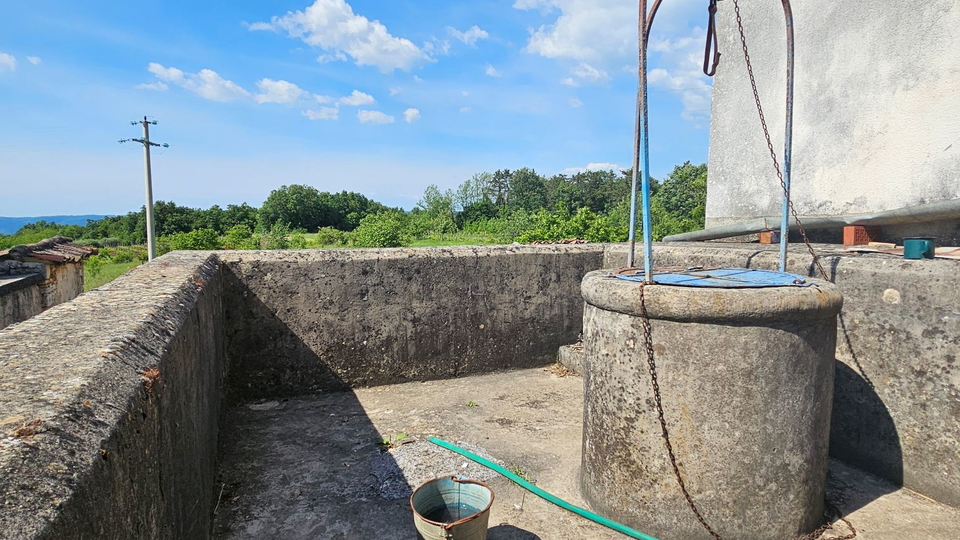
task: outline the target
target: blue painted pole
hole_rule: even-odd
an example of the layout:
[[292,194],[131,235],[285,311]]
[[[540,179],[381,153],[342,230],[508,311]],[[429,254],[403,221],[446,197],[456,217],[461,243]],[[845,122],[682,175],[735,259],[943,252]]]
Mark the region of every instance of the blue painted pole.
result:
[[786,21],[787,43],[787,67],[786,76],[787,82],[786,103],[785,141],[783,172],[784,188],[780,234],[779,270],[784,273],[786,269],[787,252],[789,229],[790,199],[792,150],[792,132],[794,89],[794,34],[792,10],[789,0],[782,0]]
[[640,52],[639,56],[638,115],[638,128],[639,133],[637,137],[639,144],[636,150],[640,163],[635,163],[635,172],[638,165],[641,169],[642,175],[641,189],[642,203],[642,220],[644,255],[644,273],[646,282],[652,281],[653,258],[652,249],[652,233],[650,205],[649,148],[648,113],[647,70],[647,53],[648,33],[646,0],[640,0],[640,21],[639,40]]

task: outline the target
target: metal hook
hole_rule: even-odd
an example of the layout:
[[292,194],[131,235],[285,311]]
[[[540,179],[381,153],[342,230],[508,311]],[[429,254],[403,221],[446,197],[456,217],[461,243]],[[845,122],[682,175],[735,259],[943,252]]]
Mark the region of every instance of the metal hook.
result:
[[[717,0],[710,0],[708,11],[709,15],[707,32],[704,55],[703,71],[706,76],[713,77],[720,60],[720,55],[718,44],[718,39],[716,31],[716,24]],[[713,52],[712,65],[711,62],[711,50]]]

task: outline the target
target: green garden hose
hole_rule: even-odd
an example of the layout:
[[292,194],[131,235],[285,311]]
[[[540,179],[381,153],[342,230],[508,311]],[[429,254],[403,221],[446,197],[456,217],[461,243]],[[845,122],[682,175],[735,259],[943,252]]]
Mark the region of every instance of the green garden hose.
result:
[[569,503],[537,487],[523,478],[499,465],[450,443],[431,436],[429,441],[441,447],[461,455],[496,472],[537,496],[551,503],[574,513],[589,520],[626,535],[630,537],[642,540],[658,540],[653,537]]

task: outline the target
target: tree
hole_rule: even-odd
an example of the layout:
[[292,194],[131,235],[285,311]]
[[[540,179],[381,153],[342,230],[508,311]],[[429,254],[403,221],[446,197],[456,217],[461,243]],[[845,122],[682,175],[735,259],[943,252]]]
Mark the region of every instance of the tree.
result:
[[693,165],[688,161],[681,165],[676,166],[670,174],[662,183],[656,194],[662,204],[665,211],[677,217],[690,217],[700,208],[705,208],[706,196],[707,164]]
[[461,211],[469,206],[484,202],[491,202],[490,196],[492,185],[493,175],[488,172],[481,172],[474,175],[459,186],[454,197],[455,208]]
[[260,208],[260,224],[264,230],[271,230],[276,223],[283,223],[292,228],[300,228],[310,231],[314,231],[324,224],[323,211],[329,206],[324,204],[324,198],[317,189],[310,186],[294,184],[289,186],[285,185],[271,192]]
[[513,172],[509,178],[509,190],[507,206],[511,211],[518,210],[535,211],[546,206],[547,202],[547,189],[543,179],[533,170],[526,167]]

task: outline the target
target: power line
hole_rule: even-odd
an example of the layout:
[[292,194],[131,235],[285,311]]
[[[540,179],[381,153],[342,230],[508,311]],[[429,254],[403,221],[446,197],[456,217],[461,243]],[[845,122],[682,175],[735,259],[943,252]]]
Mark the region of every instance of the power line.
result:
[[130,121],[131,125],[142,125],[143,131],[143,137],[139,138],[123,139],[119,140],[120,143],[135,142],[142,144],[144,149],[146,203],[145,207],[146,217],[146,227],[148,259],[152,261],[156,256],[156,245],[153,206],[151,161],[150,148],[155,147],[169,148],[169,144],[152,142],[149,138],[149,126],[158,124],[157,120],[149,120],[145,115],[142,121]]

